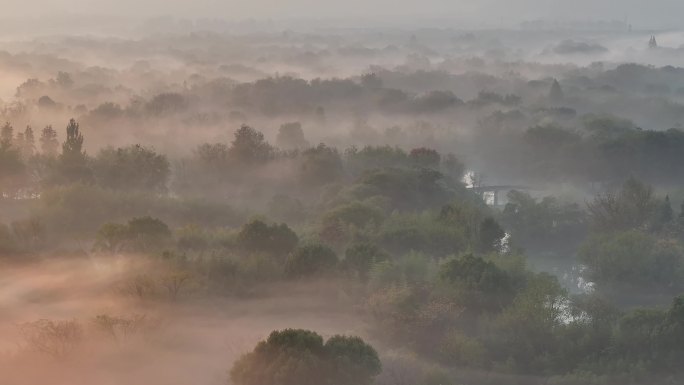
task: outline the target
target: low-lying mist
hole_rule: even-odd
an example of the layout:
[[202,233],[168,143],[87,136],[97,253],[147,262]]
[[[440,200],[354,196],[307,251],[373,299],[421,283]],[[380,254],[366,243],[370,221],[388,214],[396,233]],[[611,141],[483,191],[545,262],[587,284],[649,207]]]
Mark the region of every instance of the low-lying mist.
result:
[[[367,328],[349,298],[332,282],[272,285],[249,297],[229,299],[203,299],[193,297],[193,286],[197,283],[190,281],[177,298],[171,298],[163,287],[158,293],[136,291],[136,279],[156,268],[153,263],[137,261],[133,255],[112,257],[68,257],[21,266],[4,266],[0,286],[0,326],[0,367],[3,374],[3,384],[11,385],[44,383],[61,384],[102,384],[125,383],[174,384],[200,383],[205,384],[225,384],[231,364],[274,330],[291,327],[315,330],[326,336],[337,334],[367,335]],[[78,332],[69,333],[67,324],[77,328]]]

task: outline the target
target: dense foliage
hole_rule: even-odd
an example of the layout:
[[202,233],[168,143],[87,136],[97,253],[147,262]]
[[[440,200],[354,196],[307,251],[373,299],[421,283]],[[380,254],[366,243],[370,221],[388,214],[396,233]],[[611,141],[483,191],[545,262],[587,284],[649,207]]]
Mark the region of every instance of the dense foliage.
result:
[[[87,135],[72,119],[61,152],[55,148],[51,128],[45,128],[41,151],[18,141],[9,124],[4,127],[0,155],[9,161],[2,162],[3,204],[18,210],[23,203],[29,218],[0,224],[0,251],[5,258],[30,260],[77,243],[83,252],[112,256],[124,253],[159,260],[166,268],[135,277],[127,289],[138,298],[151,298],[163,291],[176,302],[192,289],[197,294],[225,296],[253,295],[268,284],[312,285],[321,281],[339,282],[340,291],[353,299],[369,324],[375,339],[387,347],[408,349],[422,359],[446,368],[548,377],[559,383],[626,383],[658,375],[680,376],[683,352],[684,223],[668,197],[635,178],[627,178],[618,188],[606,188],[581,204],[553,196],[541,197],[510,187],[504,206],[489,206],[478,192],[476,175],[469,189],[462,180],[465,167],[457,158],[422,146],[409,151],[385,145],[342,150],[322,144],[307,148],[297,124],[284,125],[278,139],[288,151],[271,146],[260,132],[246,125],[237,130],[231,143],[201,144],[187,159],[171,160],[147,147],[104,148],[93,158],[83,150]],[[334,385],[371,384],[381,370],[377,352],[359,338],[334,336],[327,341],[312,331],[287,330],[274,333],[236,363],[230,374],[235,385],[323,383]],[[531,143],[556,150],[537,156],[546,160],[564,145],[582,146],[583,138],[556,128],[535,127],[525,134]],[[571,284],[527,262],[525,254],[541,259],[569,261],[579,279]],[[593,121],[592,128],[604,137],[624,132]],[[225,202],[243,202],[238,211]],[[27,129],[21,140],[32,136]]]
[[317,333],[305,330],[286,329],[272,332],[266,340],[259,343],[252,352],[241,357],[234,365],[230,373],[232,381],[237,385],[288,385],[311,384],[348,385],[369,385],[380,372],[381,364],[376,350],[358,337],[334,336],[325,341]]

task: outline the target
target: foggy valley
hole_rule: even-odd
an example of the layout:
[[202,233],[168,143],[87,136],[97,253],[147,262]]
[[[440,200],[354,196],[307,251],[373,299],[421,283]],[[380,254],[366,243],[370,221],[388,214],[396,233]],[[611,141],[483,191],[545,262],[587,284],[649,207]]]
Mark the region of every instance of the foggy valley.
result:
[[650,8],[628,0],[616,10],[606,2],[522,1],[516,6],[496,0],[470,4],[444,1],[347,3],[256,0],[251,4],[146,0],[138,2],[63,0],[36,5],[11,0],[0,20],[0,385],[106,385],[110,384],[197,385],[614,385],[680,384],[684,379],[684,27],[675,15],[684,10],[676,1],[660,0]]

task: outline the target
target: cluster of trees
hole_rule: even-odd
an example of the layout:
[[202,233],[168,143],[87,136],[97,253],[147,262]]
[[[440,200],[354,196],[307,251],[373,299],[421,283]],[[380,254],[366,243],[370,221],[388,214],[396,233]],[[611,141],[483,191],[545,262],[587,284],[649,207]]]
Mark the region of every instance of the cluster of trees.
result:
[[595,282],[598,289],[610,293],[618,300],[636,303],[648,303],[648,298],[655,293],[680,294],[684,289],[684,211],[675,216],[669,197],[658,197],[653,191],[652,187],[634,179],[628,179],[618,192],[601,194],[588,204],[588,210],[592,234],[582,247],[579,255],[580,261],[586,265],[588,278]]
[[39,163],[40,155],[47,157],[56,157],[59,144],[56,131],[50,126],[44,128],[39,139],[41,153],[37,151],[35,134],[31,126],[27,126],[25,130],[16,133],[13,126],[7,121],[0,130],[0,193],[3,198],[12,197],[19,190],[31,184],[31,176],[35,170],[30,170],[29,165],[39,170],[41,166],[34,163]]
[[[667,308],[632,309],[635,304],[665,304],[684,290],[684,222],[671,206],[669,197],[659,197],[650,186],[631,178],[617,192],[599,194],[584,207],[551,197],[541,199],[513,190],[504,209],[490,207],[461,181],[466,167],[455,157],[422,147],[408,151],[388,146],[352,147],[344,151],[323,144],[306,148],[301,126],[284,124],[278,141],[291,148],[281,149],[269,144],[260,132],[246,125],[236,131],[232,144],[204,144],[174,168],[166,157],[142,146],[102,149],[93,158],[84,151],[84,136],[75,120],[70,122],[61,148],[48,155],[45,149],[29,158],[17,157],[28,170],[41,165],[32,220],[0,226],[0,253],[39,255],[57,235],[70,235],[91,251],[108,255],[127,253],[150,258],[167,267],[138,276],[125,289],[137,298],[151,299],[155,290],[165,292],[174,300],[181,299],[191,280],[193,289],[205,295],[241,295],[273,282],[335,281],[354,295],[374,327],[376,337],[387,345],[408,348],[423,358],[447,367],[530,375],[558,376],[559,381],[593,381],[600,377],[630,381],[660,372],[680,376],[682,320],[680,296]],[[290,330],[275,333],[236,363],[230,375],[235,384],[299,383],[313,377],[332,384],[370,383],[381,369],[375,351],[358,338],[334,337],[325,342],[313,332]],[[523,252],[538,253],[554,252],[577,256],[592,290],[573,296],[553,275],[528,269]],[[250,196],[267,187],[270,218],[244,219],[259,212],[251,206],[240,212],[224,205],[231,192],[242,189]],[[6,154],[20,153],[17,136],[7,134]],[[566,132],[533,134],[565,142]],[[637,332],[638,345],[628,337]]]
[[9,225],[0,222],[0,254],[5,256],[18,254],[35,253],[45,248],[47,245],[46,229],[42,223],[34,219],[12,221]]
[[574,252],[578,246],[586,237],[588,230],[588,221],[586,213],[576,202],[564,202],[552,196],[545,197],[540,200],[533,198],[529,193],[513,190],[507,194],[507,202],[500,215],[502,223],[510,232],[517,245],[532,253],[553,253],[557,255],[561,255]]
[[[633,64],[574,66],[540,64],[506,60],[521,54],[500,46],[496,33],[448,36],[449,47],[473,57],[440,56],[441,44],[423,44],[421,36],[382,48],[365,48],[355,32],[352,44],[342,35],[331,38],[287,32],[239,39],[214,34],[208,44],[200,36],[173,36],[175,49],[166,53],[163,36],[135,43],[203,70],[185,79],[155,71],[143,60],[123,71],[61,63],[74,69],[47,80],[29,79],[17,88],[16,102],[0,105],[2,119],[24,122],[75,116],[64,129],[0,126],[0,259],[14,257],[14,262],[81,250],[108,258],[127,253],[154,266],[121,284],[120,292],[138,299],[190,300],[197,295],[242,296],[283,281],[316,288],[324,281],[339,285],[340,294],[352,298],[371,325],[375,343],[410,352],[416,359],[447,368],[443,377],[426,379],[400,378],[405,383],[501,383],[490,372],[523,376],[521,382],[576,384],[680,383],[684,372],[684,207],[677,211],[684,158],[684,69]],[[327,339],[307,330],[278,330],[235,363],[229,375],[235,385],[275,385],[279,384],[368,385],[381,380],[379,354],[360,338],[337,336]],[[101,315],[87,328],[75,322],[40,321],[23,327],[27,342],[51,356],[62,356],[93,329],[115,338],[146,327],[140,319]],[[503,183],[555,187],[561,182],[588,191],[605,191],[581,203],[512,190],[504,207],[490,207],[462,182],[467,166],[443,149],[455,150],[470,166]],[[391,63],[400,55],[405,64],[353,77],[307,80],[291,76],[265,77],[263,49],[250,49],[245,42],[269,47],[268,61],[280,60],[303,73],[333,71],[340,58]],[[2,53],[0,66],[29,69],[28,58],[38,73],[51,70],[51,59]],[[601,45],[565,40],[542,54],[570,55],[605,52]],[[225,126],[252,120],[274,127],[286,119],[269,144],[268,133],[242,124],[230,141],[199,143],[223,137]],[[318,137],[332,137],[336,145],[311,142],[300,121],[316,126]],[[572,266],[581,279],[570,287],[561,283],[562,263]],[[131,138],[155,143],[161,151],[142,145],[96,148],[99,143],[123,143]],[[561,272],[557,277],[527,262],[541,260]],[[394,39],[397,34],[373,35],[374,45]],[[465,373],[486,373],[482,381],[459,377]],[[189,150],[174,159],[170,147]],[[348,136],[338,134],[347,124],[355,127]],[[233,48],[216,53],[216,42]],[[224,65],[238,58],[246,64]]]
[[262,133],[244,124],[235,134],[232,144],[217,143],[200,145],[190,158],[184,160],[177,169],[172,188],[181,194],[204,197],[209,199],[242,198],[269,200],[274,195],[259,195],[259,191],[235,188],[235,184],[261,187],[261,190],[276,189],[282,194],[318,199],[323,188],[338,189],[352,180],[365,187],[357,186],[346,188],[345,194],[369,194],[386,196],[400,207],[425,207],[446,202],[449,189],[463,189],[461,180],[464,170],[462,163],[453,155],[444,156],[432,149],[417,148],[407,152],[399,148],[387,146],[367,146],[361,149],[352,146],[343,152],[323,144],[305,148],[301,132],[292,125],[283,125],[277,138],[282,143],[300,143],[297,148],[279,149],[268,143]]
[[[580,128],[553,123],[532,126],[521,133],[517,130],[505,130],[493,132],[486,128],[482,133],[481,144],[495,144],[497,152],[486,152],[492,173],[534,182],[550,182],[569,181],[586,184],[622,181],[632,176],[648,182],[664,186],[678,186],[681,174],[679,166],[683,160],[682,156],[684,147],[684,132],[679,127],[661,131],[640,129],[629,121],[606,116],[586,116],[580,123]],[[493,135],[501,136],[496,139]]]
[[684,353],[681,344],[681,317],[678,312],[683,297],[677,297],[669,309],[621,310],[598,294],[570,295],[552,275],[528,271],[521,259],[514,255],[464,254],[459,257],[453,257],[432,268],[427,260],[414,256],[393,268],[377,268],[371,282],[377,288],[371,292],[368,302],[369,313],[376,319],[376,334],[394,346],[408,346],[426,357],[447,366],[529,375],[554,375],[563,383],[631,383],[650,378],[656,373],[672,375],[681,371],[678,363]]
[[127,224],[109,223],[104,224],[98,231],[95,248],[111,252],[119,252],[124,250],[131,251],[149,252],[151,250],[160,250],[171,237],[171,232],[168,226],[163,222],[158,219],[149,217],[144,217],[140,218],[132,218]]
[[140,145],[136,145],[125,148],[104,148],[94,157],[88,156],[84,148],[84,137],[79,124],[72,118],[65,129],[65,139],[59,152],[58,133],[50,125],[43,129],[40,138],[40,152],[36,147],[33,131],[30,126],[15,135],[13,127],[8,122],[3,126],[0,144],[0,186],[4,198],[31,198],[33,194],[38,194],[42,188],[76,183],[95,184],[107,188],[123,190],[140,190],[162,192],[166,190],[171,168],[166,157]]
[[269,385],[273,384],[292,385],[306,384],[347,385],[372,385],[374,378],[381,372],[381,362],[374,348],[359,338],[336,335],[324,342],[321,336],[311,330],[287,329],[272,332],[266,340],[259,343],[253,351],[241,357],[233,366],[230,372],[231,381],[237,385]]

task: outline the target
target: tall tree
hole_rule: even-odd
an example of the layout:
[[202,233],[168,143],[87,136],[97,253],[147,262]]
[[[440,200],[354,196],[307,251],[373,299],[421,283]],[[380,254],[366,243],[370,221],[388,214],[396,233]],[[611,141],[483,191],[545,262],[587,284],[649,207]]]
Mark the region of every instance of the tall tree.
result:
[[549,93],[549,97],[552,102],[558,102],[563,100],[564,96],[564,94],[561,87],[559,83],[555,78],[554,80]]
[[24,135],[24,133],[20,131],[16,135],[13,140],[12,145],[15,149],[17,151],[23,156],[23,150],[25,142]]
[[235,138],[230,149],[230,153],[238,162],[245,163],[262,163],[270,159],[273,154],[273,148],[269,143],[265,141],[263,133],[260,132],[246,125],[242,125],[235,133]]
[[20,180],[24,173],[25,168],[19,151],[14,145],[13,128],[8,121],[0,130],[0,198],[5,194],[14,194],[21,185]]
[[303,149],[309,147],[309,143],[305,138],[301,123],[297,122],[292,123],[288,123],[281,125],[276,138],[276,143],[279,148],[285,150],[292,150]]
[[66,129],[67,136],[65,141],[62,146],[62,162],[66,164],[73,165],[83,164],[86,159],[86,155],[82,148],[84,140],[82,133],[81,135],[79,124],[73,119],[71,119]]
[[4,149],[9,149],[13,144],[13,129],[12,125],[8,122],[6,122],[4,126],[0,129],[0,146]]
[[501,246],[501,243],[506,234],[504,230],[500,226],[493,218],[487,217],[481,222],[479,229],[478,247],[481,252],[490,252],[498,250]]
[[83,149],[84,138],[80,131],[79,124],[72,118],[66,128],[67,137],[65,141],[62,145],[62,153],[60,157],[60,174],[57,179],[61,182],[92,182],[93,177],[92,172],[88,166],[86,153]]
[[57,133],[50,124],[42,129],[40,140],[41,146],[41,150],[44,155],[50,157],[56,157],[59,144],[57,137]]
[[23,140],[21,145],[20,150],[24,159],[28,159],[32,157],[35,152],[35,138],[33,130],[30,125],[26,127],[23,133]]

